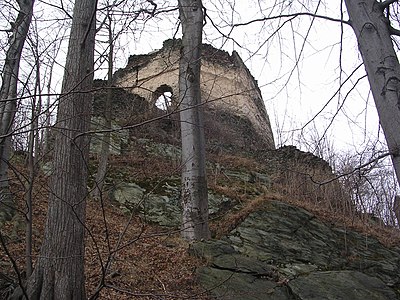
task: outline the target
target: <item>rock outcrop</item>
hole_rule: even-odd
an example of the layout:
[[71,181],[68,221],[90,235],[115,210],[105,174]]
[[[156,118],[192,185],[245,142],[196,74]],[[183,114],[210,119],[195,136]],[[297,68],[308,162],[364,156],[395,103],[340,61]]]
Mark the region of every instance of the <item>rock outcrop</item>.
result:
[[[263,197],[263,191],[271,189],[277,180],[283,180],[277,175],[292,171],[296,172],[296,166],[306,172],[308,167],[316,174],[329,173],[330,169],[327,163],[310,154],[300,151],[292,146],[266,152],[259,160],[266,161],[268,166],[258,172],[225,168],[223,176],[230,180],[234,186],[245,186],[248,197],[248,203],[243,203],[238,199],[211,189],[209,191],[210,217],[213,221],[230,222],[229,228],[223,236],[214,234],[213,240],[192,244],[190,252],[203,259],[206,265],[197,270],[197,277],[202,286],[218,299],[261,299],[294,300],[326,299],[361,300],[371,299],[382,300],[400,299],[400,247],[386,247],[373,237],[321,219],[307,210],[279,200]],[[111,192],[111,196],[124,210],[138,213],[149,222],[168,227],[179,228],[181,212],[179,197],[180,193],[179,177],[170,177],[158,182],[120,182]],[[179,154],[180,149],[148,141],[140,141],[145,144],[148,152],[169,159]],[[225,218],[228,214],[238,215],[240,217]],[[302,184],[306,190],[308,183],[304,181]],[[281,159],[285,159],[285,166]]]
[[258,210],[252,213],[234,230],[223,239],[197,243],[192,246],[193,253],[207,260],[209,265],[198,270],[199,280],[219,299],[349,299],[355,300],[376,299],[400,299],[400,247],[387,248],[374,238],[354,231],[324,223],[306,210],[278,201],[268,201]]
[[[280,201],[269,200],[248,215],[228,234],[220,239],[196,243],[191,246],[191,252],[206,261],[208,265],[197,270],[198,281],[218,299],[276,299],[282,300],[339,299],[363,300],[370,299],[383,300],[400,299],[400,247],[388,248],[383,245],[374,237],[325,222],[306,210]],[[147,193],[145,189],[136,184],[126,184],[118,186],[114,193],[115,199],[126,209],[141,212],[146,220],[164,226],[179,227],[180,221],[179,186],[167,182],[155,193]],[[240,205],[228,197],[210,192],[210,216],[217,217],[229,209],[239,209]]]

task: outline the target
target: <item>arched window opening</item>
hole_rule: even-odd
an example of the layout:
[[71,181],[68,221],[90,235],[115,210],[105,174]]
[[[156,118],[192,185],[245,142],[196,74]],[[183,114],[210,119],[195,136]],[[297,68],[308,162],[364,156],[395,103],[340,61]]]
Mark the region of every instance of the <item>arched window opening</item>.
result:
[[156,107],[166,112],[171,105],[172,101],[172,93],[170,92],[164,92],[163,94],[159,96],[155,103]]
[[157,108],[164,111],[168,111],[172,104],[173,92],[171,87],[167,85],[163,84],[164,85],[159,86],[153,94],[154,103]]

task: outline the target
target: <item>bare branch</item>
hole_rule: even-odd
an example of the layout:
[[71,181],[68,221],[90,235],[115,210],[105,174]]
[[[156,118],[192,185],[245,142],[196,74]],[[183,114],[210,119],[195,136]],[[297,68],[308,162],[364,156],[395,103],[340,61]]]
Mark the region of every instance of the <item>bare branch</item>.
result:
[[155,12],[157,8],[157,4],[153,1],[151,0],[147,0],[147,2],[149,2],[152,6],[153,4],[153,9],[151,13],[151,16],[154,16]]
[[356,72],[363,64],[361,64],[357,66],[349,76],[345,79],[341,85],[334,94],[322,108],[315,114],[313,118],[310,119],[307,123],[302,126],[301,130],[302,130],[312,122],[315,120],[315,119],[328,105],[335,97],[340,91],[342,87],[346,82],[352,78],[352,77]]
[[332,182],[339,179],[340,178],[350,175],[359,170],[361,170],[370,165],[386,157],[391,155],[393,156],[397,156],[399,155],[398,151],[394,152],[386,152],[371,160],[354,168],[354,169],[348,172],[343,173],[331,179],[321,182],[314,181],[312,177],[310,178],[313,182],[318,184],[320,185],[324,185]]
[[390,25],[389,24],[388,28],[391,35],[393,35],[400,36],[400,30],[399,30],[395,28]]
[[27,295],[26,290],[24,287],[22,277],[17,265],[16,261],[13,258],[11,254],[8,249],[1,231],[0,232],[0,242],[5,252],[13,266],[14,270],[16,273],[18,278],[19,286],[22,291],[23,294],[26,299],[29,299]]
[[382,11],[387,8],[390,7],[388,6],[394,3],[399,1],[397,0],[387,0],[383,2],[379,2],[378,4]]
[[[88,25],[87,30],[85,34],[82,43],[81,41],[81,45],[84,45],[86,42],[86,40],[89,34],[90,30],[92,30],[92,24],[95,22],[95,18],[97,10],[98,0],[95,1],[95,5],[96,9],[93,12],[91,17],[90,22]],[[94,30],[96,30],[95,28]]]
[[284,14],[276,16],[267,17],[256,19],[251,20],[247,22],[233,24],[232,28],[233,27],[246,26],[255,23],[268,21],[278,19],[286,18],[290,18],[302,16],[310,16],[310,17],[323,19],[335,22],[343,23],[349,25],[350,25],[350,22],[348,21],[343,20],[315,14],[306,12],[302,12],[300,13],[288,14]]
[[60,6],[57,5],[52,3],[41,0],[38,1],[51,7],[52,7],[56,8],[62,11],[62,12],[66,14],[69,19],[72,19],[72,15],[65,9],[63,5],[61,1],[61,3],[62,5]]

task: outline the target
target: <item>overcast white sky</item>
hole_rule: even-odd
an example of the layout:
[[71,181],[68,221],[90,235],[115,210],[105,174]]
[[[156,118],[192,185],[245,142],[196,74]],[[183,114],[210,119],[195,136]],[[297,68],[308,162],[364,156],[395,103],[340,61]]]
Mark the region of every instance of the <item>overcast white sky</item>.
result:
[[[282,12],[278,9],[288,1],[284,1],[279,4],[263,0],[218,0],[202,0],[211,19],[207,19],[203,40],[229,52],[237,50],[258,82],[269,114],[277,145],[286,144],[294,144],[308,150],[300,136],[300,129],[306,124],[319,112],[318,117],[302,131],[307,139],[319,140],[334,117],[335,121],[326,134],[335,151],[361,151],[368,142],[375,140],[378,134],[378,120],[372,97],[369,94],[369,86],[366,78],[362,79],[343,104],[343,100],[356,81],[365,74],[364,67],[360,68],[344,86],[339,96],[334,96],[339,87],[339,77],[343,83],[361,62],[352,29],[345,26],[342,46],[340,45],[341,27],[339,23],[320,19],[314,19],[313,27],[309,30],[312,19],[307,16],[297,17],[290,22],[284,23],[288,18],[265,22],[258,22],[251,25],[236,28],[230,35],[237,43],[223,38],[213,27],[213,21],[224,34],[230,33],[231,24],[250,21],[261,17],[288,14],[288,10]],[[116,68],[124,67],[130,54],[146,53],[161,48],[164,40],[180,34],[177,30],[177,12],[169,16],[164,15],[148,21],[143,29],[139,28],[120,43],[120,49],[116,55]],[[51,19],[39,24],[44,27],[41,34],[46,38],[55,33],[52,23],[58,22],[46,10],[42,10],[38,3],[36,17]],[[319,5],[318,14],[340,19],[339,0],[337,1],[324,1],[329,6]],[[60,84],[63,71],[62,66],[62,58],[67,50],[64,45],[59,54],[59,65],[55,67],[59,75],[54,77],[53,82]],[[159,7],[176,6],[176,0],[158,0]],[[320,1],[304,0],[312,13]],[[298,4],[292,12],[307,11],[298,1],[287,2]],[[271,35],[277,28],[284,24],[277,35]],[[100,77],[105,72],[99,72],[96,77]],[[8,29],[9,23],[5,22],[4,26]],[[338,107],[343,109],[336,115]],[[63,16],[59,11],[54,15]],[[328,105],[320,111],[332,97]],[[338,66],[341,60],[343,69]],[[50,30],[47,35],[44,30]]]
[[[341,32],[340,23],[319,19],[314,20],[313,27],[309,30],[312,19],[307,16],[301,16],[283,26],[279,34],[271,38],[271,32],[287,19],[255,23],[251,25],[236,28],[231,35],[238,43],[221,38],[221,34],[215,31],[209,19],[204,29],[204,42],[212,43],[215,47],[224,49],[230,52],[234,49],[240,54],[260,86],[273,128],[277,145],[284,144],[299,144],[299,132],[292,129],[300,129],[319,113],[315,121],[304,128],[303,133],[308,139],[312,136],[317,139],[323,135],[334,117],[334,123],[327,131],[326,135],[336,151],[361,151],[370,142],[375,140],[378,134],[378,120],[372,97],[370,96],[367,78],[361,79],[356,88],[347,96],[347,94],[360,77],[365,75],[364,66],[360,68],[344,86],[339,94],[334,96],[339,87],[340,77],[343,83],[361,62],[352,29],[345,25],[342,46],[340,46]],[[230,31],[230,24],[244,22],[264,16],[277,16],[280,12],[267,6],[263,0],[261,5],[256,1],[229,1],[231,7],[227,6],[228,1],[219,2],[204,0],[203,3],[213,21],[220,26],[220,30],[226,34]],[[168,19],[164,18],[148,22],[145,30],[127,45],[126,52],[133,54],[145,53],[162,47],[162,41],[173,36],[176,31],[176,18],[172,16]],[[318,14],[340,19],[339,1],[326,1],[330,7],[319,5]],[[318,1],[309,1],[314,10]],[[320,113],[320,111],[332,97],[330,103]],[[300,55],[300,59],[296,66],[296,58]],[[342,112],[336,113],[339,106]],[[343,70],[339,68],[341,60]],[[232,13],[233,5],[236,13]],[[303,41],[307,35],[307,43]]]

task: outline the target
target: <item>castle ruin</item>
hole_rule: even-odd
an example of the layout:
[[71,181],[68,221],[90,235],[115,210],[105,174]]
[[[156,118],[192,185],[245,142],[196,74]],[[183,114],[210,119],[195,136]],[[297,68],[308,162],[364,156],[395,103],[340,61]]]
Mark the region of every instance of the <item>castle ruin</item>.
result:
[[[248,124],[237,130],[236,135],[250,135],[252,140],[257,140],[256,148],[271,149],[275,148],[274,140],[268,114],[265,107],[259,87],[240,57],[235,51],[231,55],[224,51],[216,49],[209,45],[203,43],[202,56],[201,79],[202,100],[205,110],[205,126],[209,125],[209,131],[213,131],[220,121],[224,122],[229,117],[232,126],[232,119]],[[115,85],[143,98],[153,107],[157,106],[162,109],[172,112],[177,108],[178,104],[179,86],[178,88],[179,75],[180,39],[166,40],[162,49],[143,55],[134,55],[130,57],[127,66],[123,69],[118,70],[115,74]],[[165,104],[160,106],[158,102],[164,98]],[[207,120],[215,119],[211,126]],[[229,134],[224,132],[227,127],[218,134]],[[250,144],[244,139],[242,145]],[[232,139],[238,138],[232,133]]]

